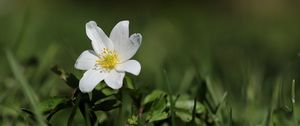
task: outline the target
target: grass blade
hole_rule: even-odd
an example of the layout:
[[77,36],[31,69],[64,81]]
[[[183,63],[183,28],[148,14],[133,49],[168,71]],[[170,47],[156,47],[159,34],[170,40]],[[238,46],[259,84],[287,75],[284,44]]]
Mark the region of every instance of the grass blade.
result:
[[164,78],[165,78],[165,82],[168,87],[168,91],[170,99],[170,103],[171,117],[171,125],[173,126],[177,125],[175,123],[175,110],[174,112],[175,101],[174,101],[172,96],[173,94],[170,82],[168,77],[167,72],[166,70],[163,70]]
[[297,124],[297,117],[296,112],[295,108],[296,110],[295,101],[295,79],[292,80],[291,94],[292,100],[291,98],[292,104],[292,111],[293,115],[294,123]]
[[29,102],[36,115],[38,124],[41,126],[46,126],[46,124],[43,118],[42,113],[38,108],[37,103],[37,97],[34,93],[32,89],[29,85],[26,79],[22,74],[20,71],[21,69],[19,65],[11,53],[12,52],[6,51],[6,55],[10,66],[13,73],[16,79],[19,83],[23,92],[25,95],[29,100]]

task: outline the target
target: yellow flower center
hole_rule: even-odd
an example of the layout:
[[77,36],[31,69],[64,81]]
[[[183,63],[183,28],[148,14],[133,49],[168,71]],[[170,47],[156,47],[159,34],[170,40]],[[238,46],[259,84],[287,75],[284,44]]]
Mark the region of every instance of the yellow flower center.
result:
[[107,70],[111,70],[115,68],[115,67],[119,62],[119,58],[117,53],[116,52],[106,48],[104,48],[102,53],[100,54],[100,58],[95,62],[103,68]]

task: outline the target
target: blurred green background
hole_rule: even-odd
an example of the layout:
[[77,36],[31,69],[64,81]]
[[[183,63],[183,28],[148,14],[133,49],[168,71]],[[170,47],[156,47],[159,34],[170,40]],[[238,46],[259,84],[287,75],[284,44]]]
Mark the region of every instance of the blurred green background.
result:
[[[130,20],[130,33],[141,33],[143,37],[142,45],[134,58],[141,62],[142,66],[141,75],[135,78],[138,87],[150,87],[150,89],[159,89],[166,90],[167,86],[163,80],[163,70],[167,70],[167,75],[172,85],[172,92],[178,94],[189,91],[194,77],[200,77],[213,86],[217,99],[221,99],[224,92],[228,93],[227,102],[232,109],[233,119],[237,125],[259,125],[267,115],[272,102],[272,97],[277,83],[280,87],[280,99],[276,107],[291,106],[290,97],[292,80],[295,79],[296,89],[296,106],[300,98],[298,85],[300,80],[300,62],[299,58],[300,44],[300,2],[296,0],[229,0],[169,1],[165,0],[143,1],[133,0],[129,1],[63,0],[0,0],[0,45],[1,49],[0,58],[0,120],[2,124],[15,124],[10,121],[18,120],[20,113],[19,108],[26,106],[28,101],[23,94],[22,89],[13,75],[9,66],[5,52],[10,50],[23,68],[19,70],[26,78],[40,100],[59,95],[70,95],[71,90],[55,75],[49,69],[56,64],[67,71],[74,73],[78,77],[82,76],[83,71],[75,70],[73,66],[77,58],[83,50],[91,49],[91,44],[85,33],[85,23],[93,19],[108,34],[117,22],[124,20]],[[65,123],[64,119],[57,116],[53,123]]]

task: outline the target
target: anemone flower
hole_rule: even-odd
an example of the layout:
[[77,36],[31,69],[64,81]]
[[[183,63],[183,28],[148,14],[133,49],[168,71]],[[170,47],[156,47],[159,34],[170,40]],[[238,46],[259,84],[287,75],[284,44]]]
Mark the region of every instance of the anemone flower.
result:
[[123,84],[123,80],[126,72],[136,75],[139,75],[141,68],[141,66],[139,62],[135,60],[130,60],[134,55],[137,51],[141,44],[142,38],[141,34],[137,33],[133,34],[129,37],[129,21],[120,21],[112,30],[109,37],[107,36],[101,28],[97,26],[96,22],[91,21],[86,24],[86,33],[92,44],[93,50],[87,50],[81,53],[77,60],[75,64],[75,68],[81,70],[86,70],[79,82],[79,89],[84,93],[92,91],[96,86],[99,83],[103,80],[107,85],[113,89],[117,89],[121,88]]

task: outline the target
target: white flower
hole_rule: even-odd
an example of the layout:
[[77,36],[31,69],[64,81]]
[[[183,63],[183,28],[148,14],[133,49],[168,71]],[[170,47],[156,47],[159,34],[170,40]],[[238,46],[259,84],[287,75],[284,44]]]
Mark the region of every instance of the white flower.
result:
[[102,29],[97,26],[96,22],[91,21],[86,24],[86,33],[92,44],[93,50],[87,50],[82,53],[78,58],[75,64],[75,68],[82,70],[87,70],[84,74],[79,83],[79,89],[83,92],[91,92],[96,86],[100,81],[104,80],[106,84],[110,87],[114,89],[118,89],[122,87],[123,83],[123,79],[126,71],[135,75],[139,75],[141,68],[141,66],[139,62],[135,60],[130,60],[136,52],[140,46],[142,39],[141,34],[137,33],[134,34],[129,37],[129,21],[122,21],[117,24],[112,30],[109,37],[104,33]]

